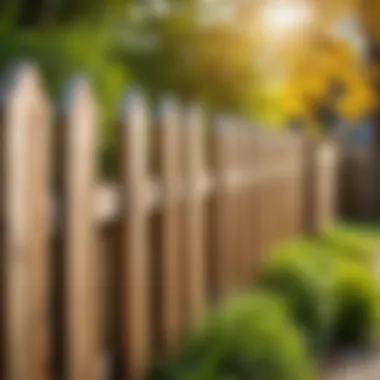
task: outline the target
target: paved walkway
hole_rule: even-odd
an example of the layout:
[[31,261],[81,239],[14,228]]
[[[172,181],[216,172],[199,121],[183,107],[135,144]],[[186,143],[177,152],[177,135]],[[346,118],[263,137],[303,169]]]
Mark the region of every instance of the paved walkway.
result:
[[380,380],[380,351],[376,352],[370,352],[359,354],[348,354],[343,356],[341,360],[338,361],[325,377],[324,380]]
[[[323,380],[380,380],[380,349],[376,352],[372,352],[352,353],[344,355],[334,364],[333,368],[329,370]],[[380,251],[379,253],[374,267],[377,276],[380,280]]]

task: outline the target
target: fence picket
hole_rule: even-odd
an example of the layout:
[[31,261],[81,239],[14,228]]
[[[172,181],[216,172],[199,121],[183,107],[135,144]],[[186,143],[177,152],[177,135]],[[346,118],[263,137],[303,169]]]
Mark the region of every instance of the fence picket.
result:
[[192,325],[203,312],[205,306],[206,294],[206,283],[205,279],[206,267],[205,247],[204,234],[205,225],[203,209],[203,200],[200,189],[204,172],[203,149],[203,139],[202,132],[203,126],[202,115],[200,111],[197,107],[192,106],[186,110],[183,121],[184,161],[185,191],[184,208],[184,236],[183,247],[184,251],[183,260],[183,269],[185,277],[184,282],[184,311],[188,324]]
[[[260,221],[259,219],[260,239],[260,251],[262,256],[266,253],[269,247],[270,229],[271,225],[270,212],[272,206],[270,202],[270,181],[266,179],[258,183],[259,199],[259,213]],[[268,149],[268,138],[265,132],[260,130],[258,136],[258,150],[259,154],[258,163],[258,167],[261,173],[270,168],[269,154]]]
[[[242,233],[241,238],[243,242],[241,266],[241,276],[244,286],[250,286],[252,282],[253,268],[252,252],[254,244],[251,243],[254,232],[254,225],[252,215],[252,192],[253,186],[251,182],[243,189],[241,196],[241,202],[240,207],[242,215],[241,227]],[[253,169],[251,166],[252,164],[251,159],[251,147],[250,136],[251,132],[245,124],[242,124],[242,129],[240,138],[241,152],[242,156],[241,163],[241,167],[245,178],[251,181]]]
[[124,99],[121,123],[119,130],[119,145],[122,212],[120,243],[119,251],[120,265],[119,281],[120,293],[120,309],[119,317],[121,344],[121,356],[122,370],[124,378],[136,380],[143,379],[149,355],[150,332],[149,327],[149,268],[147,242],[147,204],[146,200],[147,132],[146,127],[147,115],[144,101],[138,93],[131,93]]
[[[250,253],[252,265],[251,267],[252,275],[256,274],[259,268],[259,264],[262,256],[261,228],[260,221],[261,223],[261,195],[260,188],[256,180],[252,185],[249,196],[250,200],[250,212],[251,216],[250,221],[250,248],[251,252]],[[259,154],[259,138],[257,130],[254,129],[249,132],[249,146],[250,152],[249,156],[250,174],[253,175],[258,173],[260,169]]]
[[156,293],[157,323],[158,345],[163,351],[172,350],[178,342],[181,329],[181,283],[182,277],[180,271],[181,260],[180,235],[180,212],[178,198],[177,200],[180,182],[180,163],[179,146],[180,120],[179,107],[173,99],[165,98],[160,105],[159,112],[158,128],[156,130],[156,143],[158,170],[163,186],[164,198],[161,212],[157,227],[158,235],[154,253],[157,268]]
[[228,120],[224,117],[219,117],[214,123],[211,133],[211,159],[215,178],[216,186],[215,192],[212,197],[209,220],[210,234],[209,259],[208,270],[210,283],[209,286],[212,298],[217,299],[227,296],[231,287],[231,267],[229,247],[229,230],[231,221],[229,213],[230,197],[228,183],[226,179],[230,157],[229,134],[229,129]]
[[63,271],[62,297],[63,305],[62,329],[65,337],[63,341],[63,370],[68,380],[100,379],[99,312],[96,303],[96,298],[100,292],[97,273],[96,235],[94,213],[95,167],[95,126],[96,120],[94,100],[89,86],[84,79],[74,79],[69,84],[63,97],[60,111],[62,112],[56,135],[60,153],[57,179],[58,193],[62,202],[60,211],[62,232],[61,270]]
[[3,378],[7,380],[42,380],[49,379],[49,351],[48,278],[48,210],[49,201],[48,194],[48,131],[50,115],[48,105],[36,69],[28,64],[23,64],[13,68],[2,88],[1,160],[2,185],[1,198],[2,221],[3,221],[1,260],[2,274],[2,349],[3,353],[2,364]]
[[231,268],[232,272],[232,283],[234,288],[238,288],[240,284],[241,280],[240,270],[242,241],[240,240],[241,232],[240,218],[241,214],[240,205],[241,193],[244,189],[235,186],[234,182],[235,180],[235,174],[237,174],[236,179],[238,182],[240,179],[239,172],[241,168],[240,161],[241,157],[240,136],[240,132],[235,118],[230,117],[231,127],[229,140],[231,152],[229,168],[229,178],[231,178],[231,184],[230,191],[231,201],[229,213],[230,224],[229,229],[230,243],[229,241],[230,258],[232,266]]

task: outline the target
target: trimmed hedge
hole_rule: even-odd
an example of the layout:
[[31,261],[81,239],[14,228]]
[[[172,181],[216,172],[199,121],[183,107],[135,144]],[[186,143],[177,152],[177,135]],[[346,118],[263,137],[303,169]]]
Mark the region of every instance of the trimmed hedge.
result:
[[149,375],[149,380],[216,380],[225,379],[246,380],[250,379],[271,380],[304,380],[313,379],[313,367],[308,357],[302,335],[292,323],[283,303],[271,295],[264,293],[258,292],[253,295],[242,296],[228,301],[218,308],[210,312],[200,326],[193,331],[179,356],[155,365]]
[[348,262],[344,262],[337,266],[335,289],[337,297],[337,313],[334,332],[335,334],[334,339],[336,343],[340,345],[355,344],[367,344],[376,341],[379,326],[380,296],[379,286],[375,279],[371,269]]
[[319,238],[301,240],[282,245],[276,249],[264,267],[260,280],[261,286],[272,290],[286,301],[291,309],[294,319],[304,331],[312,351],[317,354],[323,354],[334,346],[339,345],[352,345],[373,343],[378,332],[379,323],[380,297],[379,284],[373,269],[375,258],[376,239],[373,234],[348,226],[341,225],[323,233]]
[[303,239],[282,245],[276,249],[264,265],[259,281],[255,281],[255,287],[252,294],[231,299],[209,312],[200,325],[192,331],[178,355],[156,363],[151,369],[148,380],[307,380],[317,378],[313,358],[326,356],[330,350],[341,344],[373,344],[380,336],[380,288],[373,269],[376,238],[371,234],[363,233],[352,227],[340,226],[334,230],[326,231],[320,238]]
[[353,260],[363,264],[369,264],[373,261],[377,242],[377,239],[371,229],[367,230],[363,227],[361,228],[343,224],[340,224],[333,228],[327,230],[320,236],[319,243],[328,247],[332,253],[338,256],[342,256],[343,259]]
[[297,253],[285,253],[276,255],[266,263],[259,281],[261,287],[270,290],[282,298],[288,305],[295,321],[300,327],[306,336],[310,349],[314,355],[320,355],[324,353],[327,348],[331,343],[336,312],[337,302],[334,291],[334,282],[333,269],[328,260],[325,260],[323,255],[318,256],[308,254],[303,252]]

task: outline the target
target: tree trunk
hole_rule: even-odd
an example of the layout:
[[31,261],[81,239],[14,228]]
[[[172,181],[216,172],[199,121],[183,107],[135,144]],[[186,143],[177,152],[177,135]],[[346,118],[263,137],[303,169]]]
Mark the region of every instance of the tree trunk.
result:
[[54,0],[21,0],[20,2],[19,21],[22,26],[29,27],[33,27],[44,26],[47,22],[51,21],[52,14],[53,12]]

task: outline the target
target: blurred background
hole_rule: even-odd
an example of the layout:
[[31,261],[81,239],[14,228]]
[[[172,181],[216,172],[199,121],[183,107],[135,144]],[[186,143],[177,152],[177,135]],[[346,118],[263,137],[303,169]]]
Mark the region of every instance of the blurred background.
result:
[[110,115],[114,112],[115,104],[126,84],[137,84],[154,98],[158,94],[173,92],[185,99],[198,100],[208,111],[222,110],[236,113],[263,124],[268,128],[294,128],[315,135],[350,126],[359,126],[366,129],[353,138],[361,140],[368,135],[368,119],[376,101],[375,89],[379,73],[377,39],[379,32],[376,26],[379,9],[376,1],[334,0],[98,0],[3,0],[0,5],[1,23],[0,62],[3,66],[11,60],[26,57],[35,59],[42,67],[49,90],[54,96],[68,75],[82,70],[90,76],[96,88],[102,108],[102,145],[106,161],[112,145]]

